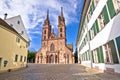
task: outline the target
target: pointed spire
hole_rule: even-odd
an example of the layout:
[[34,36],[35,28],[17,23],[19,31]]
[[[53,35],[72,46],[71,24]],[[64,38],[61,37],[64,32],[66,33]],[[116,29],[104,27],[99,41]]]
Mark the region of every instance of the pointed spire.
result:
[[47,10],[47,13],[46,18],[44,22],[44,25],[49,25],[50,24],[49,17],[49,10]]
[[47,11],[47,18],[45,19],[49,20],[49,8]]
[[61,7],[61,15],[63,18],[63,7]]

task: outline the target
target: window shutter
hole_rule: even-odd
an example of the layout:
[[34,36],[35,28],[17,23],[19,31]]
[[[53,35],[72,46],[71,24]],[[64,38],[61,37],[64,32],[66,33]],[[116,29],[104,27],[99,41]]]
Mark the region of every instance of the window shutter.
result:
[[104,22],[106,25],[109,21],[109,19],[106,7],[106,5],[103,9],[102,14],[104,18]]
[[109,12],[111,18],[113,18],[115,15],[116,14],[115,11],[112,0],[108,0],[107,4]]

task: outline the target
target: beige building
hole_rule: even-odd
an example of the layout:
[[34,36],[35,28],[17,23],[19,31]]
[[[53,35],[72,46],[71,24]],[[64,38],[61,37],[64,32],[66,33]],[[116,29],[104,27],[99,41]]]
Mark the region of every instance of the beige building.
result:
[[28,36],[25,30],[22,20],[20,16],[16,16],[11,18],[6,19],[6,16],[8,15],[6,15],[4,20],[0,18],[0,72],[3,71],[14,69],[20,68],[23,67],[27,66],[26,65],[27,57],[28,48],[29,44],[30,41]]
[[36,55],[36,61],[34,62],[39,63],[72,63],[73,61],[72,57],[73,45],[71,44],[67,45],[69,44],[66,44],[66,31],[65,20],[63,14],[62,7],[61,10],[61,14],[62,15],[58,16],[58,36],[56,36],[56,33],[55,35],[54,30],[52,30],[49,19],[49,12],[47,12],[47,16],[42,29],[42,46],[39,50]]

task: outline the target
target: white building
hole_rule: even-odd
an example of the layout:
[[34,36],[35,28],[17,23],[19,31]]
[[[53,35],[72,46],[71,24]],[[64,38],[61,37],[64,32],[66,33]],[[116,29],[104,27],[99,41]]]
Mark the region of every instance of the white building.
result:
[[76,43],[77,47],[78,55],[79,59],[79,63],[80,63],[83,65],[88,66],[94,68],[100,69],[100,70],[112,73],[120,74],[120,12],[120,0],[85,0],[84,7],[83,5],[83,10],[80,23],[81,23],[79,27],[77,39]]

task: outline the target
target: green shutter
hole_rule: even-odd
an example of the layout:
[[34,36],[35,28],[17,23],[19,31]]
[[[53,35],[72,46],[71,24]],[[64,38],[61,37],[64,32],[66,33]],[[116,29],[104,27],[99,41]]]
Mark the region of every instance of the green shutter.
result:
[[116,14],[115,11],[112,0],[108,0],[107,4],[109,12],[111,18],[113,18],[115,15]]
[[92,3],[90,7],[90,14],[92,15],[95,8],[93,0]]
[[97,48],[97,52],[98,62],[99,64],[101,62],[100,57],[99,48]]
[[100,63],[104,63],[104,59],[103,54],[102,46],[101,46],[98,48],[97,49],[98,61]]
[[109,21],[108,13],[106,7],[106,5],[103,9],[102,14],[104,18],[104,22],[106,25]]
[[86,59],[85,60],[87,61],[87,55],[85,51],[85,57]]
[[94,34],[96,35],[99,31],[97,19],[93,25]]
[[99,32],[98,21],[96,20],[95,22],[97,33]]
[[83,54],[84,62],[85,60],[85,55]]
[[100,53],[101,63],[104,63],[104,58],[103,53],[102,46],[99,47]]
[[111,49],[112,56],[113,60],[114,63],[118,64],[119,63],[117,54],[114,42],[113,40],[108,43],[108,44]]
[[120,58],[120,36],[116,38],[117,48],[118,48],[119,56]]
[[94,64],[94,60],[93,51],[91,51],[92,56],[92,60]]
[[94,22],[93,26],[94,34],[96,35],[97,34],[97,30]]
[[88,60],[90,60],[89,51],[89,49],[87,52],[88,56]]
[[82,53],[82,59],[84,62],[84,55]]
[[89,38],[91,41],[90,29],[89,31]]

